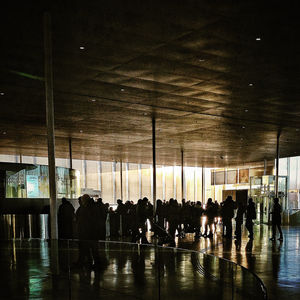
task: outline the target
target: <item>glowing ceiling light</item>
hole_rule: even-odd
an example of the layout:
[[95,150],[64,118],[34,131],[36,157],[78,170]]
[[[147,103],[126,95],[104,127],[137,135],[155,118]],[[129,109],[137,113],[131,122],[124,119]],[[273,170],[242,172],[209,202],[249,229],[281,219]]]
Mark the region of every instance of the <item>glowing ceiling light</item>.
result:
[[96,99],[91,99],[91,102],[96,102]]
[[6,94],[4,92],[0,92],[0,95],[3,96]]
[[80,130],[80,133],[83,133],[83,130]]
[[81,49],[79,50],[84,50],[86,48],[83,46],[78,47]]
[[246,114],[248,111],[248,109],[245,109]]
[[252,85],[253,87],[253,83],[249,83],[250,88]]
[[123,88],[121,88],[121,92],[124,92],[126,90]]
[[258,37],[257,36],[256,41],[261,41],[261,39],[262,38]]

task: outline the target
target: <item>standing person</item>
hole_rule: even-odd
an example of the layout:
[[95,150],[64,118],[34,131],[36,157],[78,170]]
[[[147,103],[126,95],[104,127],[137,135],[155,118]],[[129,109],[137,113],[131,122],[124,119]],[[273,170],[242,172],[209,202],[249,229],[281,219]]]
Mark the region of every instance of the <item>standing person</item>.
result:
[[66,198],[62,198],[62,203],[59,207],[58,212],[58,234],[59,238],[64,239],[72,239],[73,237],[73,228],[75,217],[75,210],[73,206]]
[[235,203],[234,202],[232,198],[232,196],[228,196],[224,202],[222,208],[222,214],[223,224],[225,228],[226,233],[225,236],[227,238],[232,238],[232,219],[234,216]]
[[98,239],[101,240],[105,240],[106,238],[106,222],[108,210],[107,211],[107,206],[103,203],[102,198],[98,198],[95,204],[95,206],[98,212],[98,222],[99,226]]
[[[214,203],[212,202],[212,198],[208,198],[208,200],[206,206],[205,213],[206,217],[205,228],[204,237],[213,237],[213,232],[212,228],[214,223],[214,219],[216,214]],[[208,226],[209,228],[209,235],[208,232]]]
[[253,222],[252,220],[256,219],[256,211],[254,203],[252,198],[249,198],[248,203],[246,210],[246,227],[249,233],[249,236],[247,236],[251,239],[249,240],[253,240]]
[[245,206],[244,201],[238,201],[237,204],[237,212],[235,220],[236,220],[236,225],[235,236],[236,240],[241,240],[242,227],[244,216],[245,211],[246,213],[246,204]]
[[84,194],[81,198],[81,206],[77,209],[76,214],[76,218],[78,229],[79,248],[79,252],[78,265],[81,266],[87,265],[88,267],[92,267],[96,268],[99,267],[100,259],[98,251],[98,241],[97,243],[99,233],[98,214],[94,201],[88,194]]
[[280,234],[280,236],[278,240],[282,241],[283,240],[283,236],[281,228],[281,218],[282,208],[280,204],[279,205],[279,200],[277,197],[273,199],[274,203],[273,208],[271,212],[272,216],[272,238],[269,239],[273,241],[276,239],[276,227],[277,227]]
[[169,234],[172,239],[172,241],[170,244],[171,247],[175,247],[176,243],[175,242],[175,235],[178,224],[179,210],[178,202],[172,198],[171,198],[169,202],[168,210],[167,215],[167,219],[169,226],[168,230]]

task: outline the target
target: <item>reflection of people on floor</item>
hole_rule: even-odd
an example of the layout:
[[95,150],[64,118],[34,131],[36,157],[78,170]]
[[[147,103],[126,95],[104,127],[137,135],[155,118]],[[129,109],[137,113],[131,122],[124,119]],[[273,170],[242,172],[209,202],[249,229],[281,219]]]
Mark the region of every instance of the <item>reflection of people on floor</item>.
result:
[[135,287],[144,289],[143,288],[146,282],[145,277],[145,251],[144,247],[146,246],[140,246],[139,245],[140,249],[135,248],[133,251],[132,262],[131,264],[133,275],[135,282]]
[[280,234],[279,240],[281,241],[283,240],[283,236],[281,228],[281,218],[282,208],[280,204],[279,205],[279,200],[277,197],[273,199],[274,203],[273,208],[271,213],[272,215],[272,236],[270,240],[275,241],[276,237],[276,227],[277,227]]
[[252,254],[253,244],[253,240],[251,239],[250,238],[246,245],[245,250],[246,254],[246,258],[248,266],[248,270],[249,269],[253,271],[255,266],[255,255]]
[[271,256],[272,268],[273,276],[276,280],[278,278],[278,274],[280,269],[280,252],[282,244],[282,241],[280,241],[280,245],[277,247],[276,243],[272,243],[272,258]]

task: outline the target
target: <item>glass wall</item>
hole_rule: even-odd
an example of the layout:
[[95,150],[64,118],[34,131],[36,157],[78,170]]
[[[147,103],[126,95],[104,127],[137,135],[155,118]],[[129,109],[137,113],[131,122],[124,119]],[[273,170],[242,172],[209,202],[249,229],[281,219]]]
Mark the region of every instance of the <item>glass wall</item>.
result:
[[[6,171],[6,198],[49,198],[49,187],[48,170],[48,166],[42,165],[35,165],[29,166],[29,165],[18,171]],[[60,167],[56,167],[57,197],[77,198],[80,193],[80,188],[79,181],[80,175],[79,171],[72,169]]]

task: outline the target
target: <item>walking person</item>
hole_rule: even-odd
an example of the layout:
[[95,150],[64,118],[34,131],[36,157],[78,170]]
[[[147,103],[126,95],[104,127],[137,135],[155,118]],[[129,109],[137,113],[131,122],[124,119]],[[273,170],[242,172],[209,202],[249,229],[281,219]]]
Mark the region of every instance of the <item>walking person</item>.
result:
[[281,228],[281,218],[282,208],[280,204],[279,205],[279,200],[277,197],[273,199],[274,203],[273,208],[271,212],[272,218],[272,238],[270,238],[270,240],[275,241],[276,237],[276,227],[277,227],[280,234],[280,236],[278,240],[282,241],[283,240],[283,236]]
[[235,236],[236,240],[241,240],[242,228],[243,221],[244,217],[244,213],[246,212],[246,206],[243,201],[237,201],[237,211],[235,221],[236,219],[236,225]]
[[256,219],[256,211],[254,203],[252,198],[249,198],[248,203],[246,210],[246,227],[249,233],[249,236],[247,236],[251,239],[249,240],[253,240],[253,220]]

